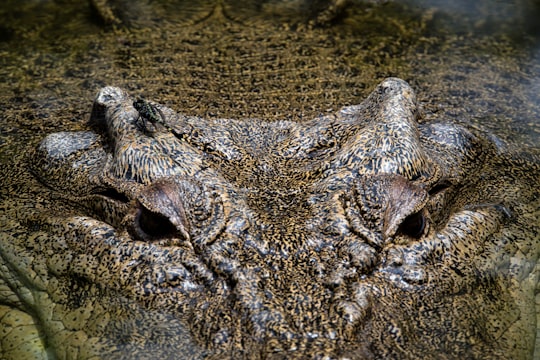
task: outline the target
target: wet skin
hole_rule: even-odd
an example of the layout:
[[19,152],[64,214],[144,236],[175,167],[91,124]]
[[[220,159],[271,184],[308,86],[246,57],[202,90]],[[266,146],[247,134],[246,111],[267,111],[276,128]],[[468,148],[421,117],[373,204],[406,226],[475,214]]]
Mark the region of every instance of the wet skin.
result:
[[391,77],[380,84],[364,102],[306,122],[217,119],[211,120],[183,115],[152,101],[134,98],[119,88],[105,87],[97,95],[92,112],[94,131],[53,133],[44,138],[33,156],[34,177],[51,189],[68,214],[41,213],[37,235],[23,241],[15,237],[1,245],[2,263],[12,275],[2,275],[10,290],[1,299],[31,316],[43,342],[38,347],[59,358],[178,358],[257,358],[452,359],[457,358],[508,359],[533,357],[536,323],[535,290],[538,286],[539,194],[540,167],[537,157],[520,153],[490,134],[445,120],[424,122],[412,88],[405,81]]

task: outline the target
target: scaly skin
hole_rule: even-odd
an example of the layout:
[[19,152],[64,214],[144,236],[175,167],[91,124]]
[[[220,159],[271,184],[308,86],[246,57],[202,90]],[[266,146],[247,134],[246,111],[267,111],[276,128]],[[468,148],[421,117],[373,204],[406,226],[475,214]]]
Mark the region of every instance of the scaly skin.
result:
[[[44,138],[32,158],[34,176],[50,189],[35,197],[36,211],[8,216],[15,231],[0,243],[2,303],[26,319],[22,335],[2,342],[3,358],[16,358],[25,348],[10,348],[21,336],[38,358],[82,359],[159,358],[202,358],[431,359],[531,359],[535,347],[536,323],[535,290],[538,286],[540,163],[535,155],[519,153],[492,135],[448,121],[421,122],[414,92],[405,81],[391,77],[380,84],[362,104],[345,107],[334,114],[301,123],[203,119],[179,114],[161,104],[134,98],[119,88],[107,87],[100,90],[91,113],[96,131],[54,133]],[[8,315],[3,317],[2,331],[15,334]]]

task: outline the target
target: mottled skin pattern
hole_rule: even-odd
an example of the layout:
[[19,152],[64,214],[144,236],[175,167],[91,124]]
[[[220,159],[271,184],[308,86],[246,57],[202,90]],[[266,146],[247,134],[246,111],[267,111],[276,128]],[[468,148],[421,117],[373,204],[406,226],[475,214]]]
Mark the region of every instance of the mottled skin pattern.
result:
[[32,317],[35,326],[18,337],[11,332],[2,349],[7,359],[22,337],[38,358],[83,359],[157,358],[336,359],[522,359],[534,357],[536,326],[535,290],[538,284],[540,169],[537,157],[521,154],[489,134],[449,122],[417,123],[422,116],[411,87],[401,79],[391,78],[382,82],[362,104],[346,107],[334,114],[302,123],[202,119],[179,114],[157,103],[134,98],[115,86],[101,89],[95,101],[91,121],[96,131],[48,134],[31,157],[36,178],[50,188],[59,210],[36,210],[25,223],[36,230],[30,238],[18,238],[15,234],[1,244],[2,303]]

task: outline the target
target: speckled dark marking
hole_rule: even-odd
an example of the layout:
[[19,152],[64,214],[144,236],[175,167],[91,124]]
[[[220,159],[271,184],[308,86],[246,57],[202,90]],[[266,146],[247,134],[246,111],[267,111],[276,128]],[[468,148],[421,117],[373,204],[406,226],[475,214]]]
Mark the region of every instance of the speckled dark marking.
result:
[[[125,91],[114,87],[102,88],[94,102],[94,123],[107,124],[103,133],[63,133],[50,135],[39,145],[33,167],[34,174],[52,188],[64,188],[60,198],[79,209],[72,217],[46,218],[51,233],[59,234],[62,245],[37,238],[25,246],[57,254],[50,266],[61,286],[48,290],[61,313],[91,311],[81,326],[94,345],[81,351],[109,357],[138,356],[143,358],[152,354],[173,358],[180,352],[195,359],[210,354],[218,358],[428,358],[517,358],[531,354],[535,289],[539,275],[534,269],[538,256],[539,223],[527,220],[539,213],[538,187],[530,187],[539,178],[538,158],[511,153],[480,131],[450,122],[416,122],[421,115],[412,89],[405,81],[391,77],[380,84],[362,104],[345,107],[333,114],[300,123],[285,121],[267,122],[189,117],[157,104],[134,100]],[[142,132],[136,122],[141,118],[155,128]],[[101,316],[107,316],[100,328],[91,325]]]

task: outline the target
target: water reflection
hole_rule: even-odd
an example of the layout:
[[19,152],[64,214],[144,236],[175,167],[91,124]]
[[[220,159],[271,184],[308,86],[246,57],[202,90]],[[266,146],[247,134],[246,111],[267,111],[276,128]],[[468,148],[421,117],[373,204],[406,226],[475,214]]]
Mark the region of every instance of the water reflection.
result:
[[[0,99],[11,115],[5,128],[36,128],[30,119],[41,119],[40,128],[69,127],[87,118],[87,107],[80,106],[81,99],[88,104],[101,86],[112,84],[124,86],[137,93],[158,98],[182,111],[208,116],[279,118],[307,118],[360,100],[382,79],[389,76],[401,77],[412,83],[418,91],[429,116],[438,117],[442,114],[467,121],[490,118],[488,125],[492,130],[502,129],[501,135],[536,145],[538,121],[538,92],[534,91],[539,72],[537,53],[538,35],[535,19],[539,7],[531,1],[489,1],[473,2],[411,1],[395,3],[388,1],[360,1],[334,11],[317,21],[315,10],[306,14],[304,2],[247,1],[241,6],[220,2],[131,2],[129,7],[121,1],[113,2],[112,13],[120,24],[104,25],[103,15],[87,3],[60,4],[54,1],[5,1],[0,6],[0,13],[6,20],[0,28],[1,78],[3,86]],[[293,94],[293,98],[276,96],[278,91]]]

